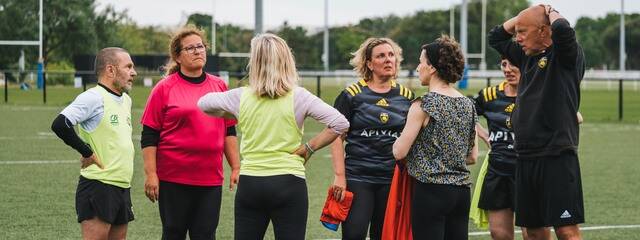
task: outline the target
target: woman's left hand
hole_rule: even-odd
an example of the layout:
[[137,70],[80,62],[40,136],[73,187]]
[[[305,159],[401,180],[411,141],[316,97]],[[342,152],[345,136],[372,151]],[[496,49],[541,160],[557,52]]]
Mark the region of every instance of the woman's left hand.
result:
[[336,200],[341,201],[343,200],[345,196],[346,186],[346,179],[344,175],[335,175],[334,178],[334,182],[332,186],[332,191],[334,199],[338,199]]
[[239,169],[233,169],[231,173],[229,185],[230,192],[231,190],[232,192],[237,185],[239,181]]

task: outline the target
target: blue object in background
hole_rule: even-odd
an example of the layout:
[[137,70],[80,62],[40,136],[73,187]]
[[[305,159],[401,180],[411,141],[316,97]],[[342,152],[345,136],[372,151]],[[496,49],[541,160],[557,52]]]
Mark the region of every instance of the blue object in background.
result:
[[30,85],[28,83],[24,82],[20,84],[20,88],[21,90],[25,90],[25,91],[30,89]]
[[39,62],[37,66],[37,88],[39,89],[43,89],[44,84],[43,67],[44,64],[41,62]]
[[465,67],[463,73],[462,79],[460,80],[458,84],[458,88],[463,90],[468,88],[468,75],[469,65],[465,64]]

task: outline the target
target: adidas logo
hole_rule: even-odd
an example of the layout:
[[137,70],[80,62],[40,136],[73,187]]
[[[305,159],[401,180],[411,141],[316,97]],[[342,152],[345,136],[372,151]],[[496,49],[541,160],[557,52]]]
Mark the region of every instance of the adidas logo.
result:
[[560,217],[561,219],[570,218],[572,217],[570,213],[569,214],[568,210],[565,210]]
[[504,110],[504,112],[509,113],[513,112],[515,105],[516,104],[512,103],[508,105]]
[[379,100],[376,104],[376,105],[380,106],[387,107],[389,106],[388,102],[383,98]]

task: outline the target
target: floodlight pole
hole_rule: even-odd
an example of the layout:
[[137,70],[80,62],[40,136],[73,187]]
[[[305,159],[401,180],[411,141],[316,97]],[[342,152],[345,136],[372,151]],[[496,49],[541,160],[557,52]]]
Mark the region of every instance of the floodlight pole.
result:
[[216,8],[215,0],[212,0],[212,6],[211,19],[212,23],[211,30],[211,38],[212,36],[211,45],[211,54],[214,55],[216,54],[216,31],[215,12],[215,6]]
[[254,35],[257,35],[263,33],[263,1],[261,0],[255,0],[255,24]]
[[323,58],[324,70],[327,71],[329,70],[329,31],[328,16],[329,12],[328,8],[328,0],[325,0],[324,17],[324,26],[325,24],[324,30],[324,34],[323,51],[324,53],[322,57]]
[[[44,69],[43,47],[43,0],[39,0],[39,49],[38,68],[37,66],[38,71],[37,73],[38,75],[37,80],[38,78],[37,87],[40,89],[45,88]],[[43,95],[43,100],[46,104],[46,95]]]
[[625,19],[624,4],[624,0],[621,0],[621,4],[620,23],[620,42],[619,55],[620,71],[625,71],[626,69],[626,53],[625,40],[626,36],[625,29]]
[[43,0],[39,0],[39,59],[43,59]]
[[461,32],[460,33],[460,41],[462,50],[465,60],[466,63],[467,61],[467,56],[468,52],[467,43],[467,26],[468,6],[468,0],[462,0],[461,10],[460,23]]
[[481,61],[479,67],[480,70],[486,70],[487,65],[486,64],[486,8],[487,0],[482,0],[482,16],[481,37]]
[[450,37],[456,38],[455,37],[455,4],[452,4],[450,8],[449,25],[449,33]]

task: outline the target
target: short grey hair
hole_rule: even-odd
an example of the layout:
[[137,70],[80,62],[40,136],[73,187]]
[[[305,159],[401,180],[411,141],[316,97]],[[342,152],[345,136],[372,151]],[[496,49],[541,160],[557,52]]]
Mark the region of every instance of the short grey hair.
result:
[[116,65],[118,64],[117,53],[128,53],[125,49],[117,47],[108,47],[100,50],[96,56],[96,57],[94,65],[94,70],[97,77],[99,78],[105,70],[107,65]]

